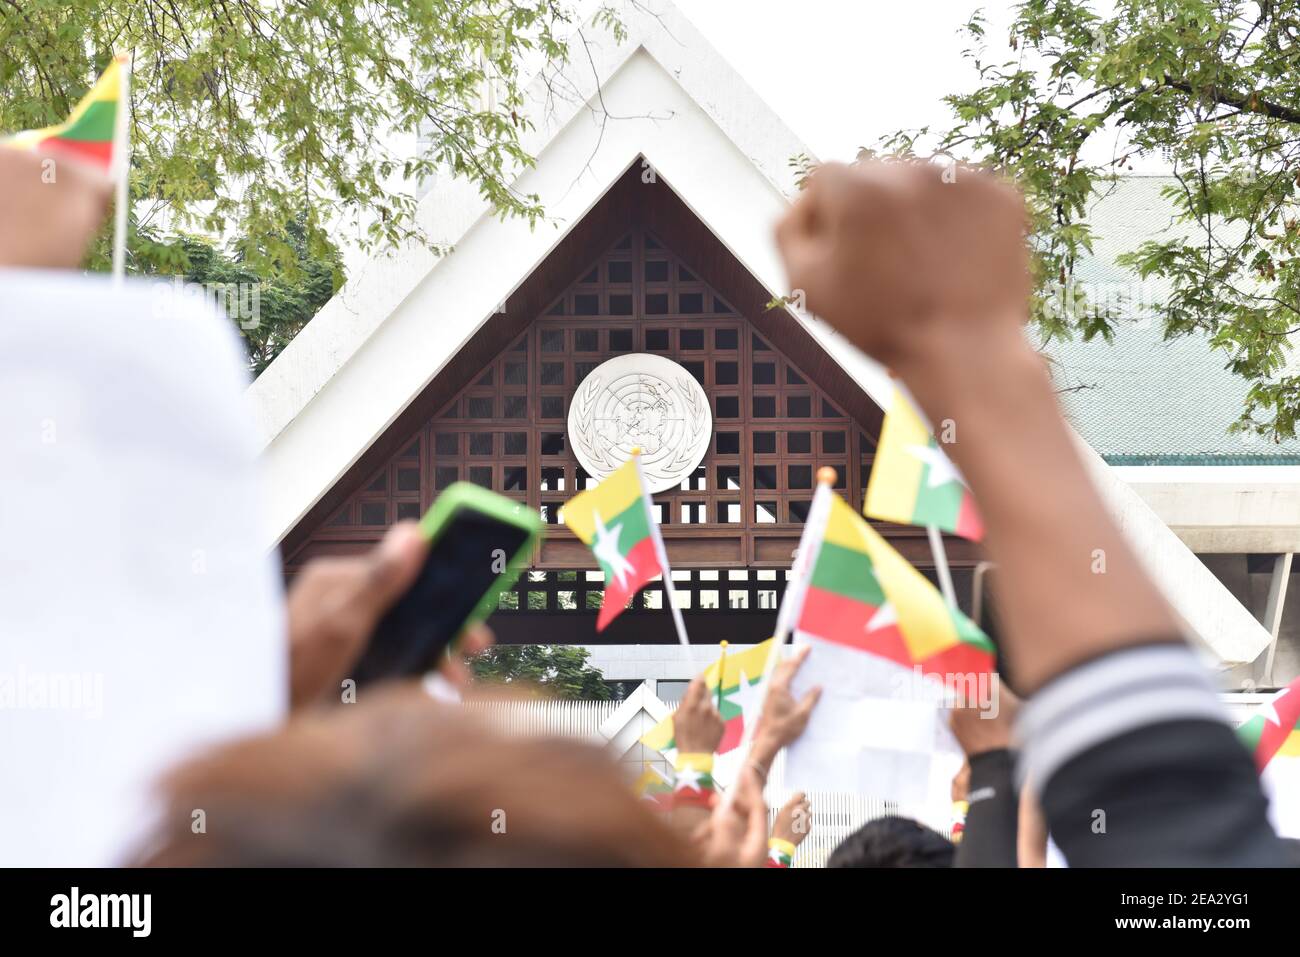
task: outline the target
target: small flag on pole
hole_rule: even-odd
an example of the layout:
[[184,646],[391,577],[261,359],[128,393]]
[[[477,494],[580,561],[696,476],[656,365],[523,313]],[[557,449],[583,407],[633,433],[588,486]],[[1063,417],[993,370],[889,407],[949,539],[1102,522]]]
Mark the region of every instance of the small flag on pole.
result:
[[[741,742],[747,721],[752,723],[761,709],[762,694],[759,686],[763,679],[765,666],[774,639],[770,639],[742,652],[732,652],[712,663],[701,675],[711,696],[716,695],[719,702],[718,709],[725,723],[723,736],[715,753],[720,756],[735,750]],[[676,750],[672,719],[669,715],[641,738],[641,743],[654,750],[671,754]]]
[[905,524],[929,526],[976,541],[982,540],[984,531],[983,524],[962,475],[946,455],[905,393],[897,387],[885,417],[868,484],[863,512],[869,518]]
[[1300,677],[1271,698],[1257,713],[1239,728],[1239,734],[1253,755],[1258,769],[1262,771],[1278,755],[1300,758]]
[[867,793],[890,800],[920,803],[947,811],[950,778],[960,763],[960,750],[943,723],[942,706],[955,691],[963,696],[990,690],[994,653],[992,643],[825,483],[819,483],[799,547],[799,574],[787,589],[781,615],[792,618],[796,644],[812,646],[791,687],[797,697],[816,684],[824,690],[805,732],[787,751],[786,780],[791,787]]
[[120,134],[119,112],[124,109],[127,56],[120,55],[115,57],[95,84],[85,95],[64,123],[40,129],[19,132],[0,141],[3,145],[72,157],[95,166],[106,173],[112,173],[123,147]]
[[662,573],[667,584],[669,571],[658,536],[658,526],[651,512],[649,497],[644,488],[639,467],[639,456],[634,456],[595,487],[577,495],[563,506],[563,522],[591,549],[605,576],[605,589],[596,627],[600,632],[624,610],[629,600],[645,584]]
[[129,149],[129,83],[131,57],[125,53],[115,56],[89,92],[84,96],[64,123],[40,129],[24,131],[0,140],[0,145],[72,158],[94,166],[115,179],[115,202],[112,253],[112,275],[115,284],[120,285],[124,279],[127,225]]
[[1270,816],[1276,830],[1283,837],[1300,838],[1300,677],[1275,695],[1238,729],[1241,739],[1253,756],[1260,775],[1261,785],[1270,798]]
[[967,616],[944,601],[934,587],[839,497],[827,490],[830,500],[810,576],[804,592],[795,632],[881,657],[909,669],[919,666],[926,675],[986,673],[993,670],[994,646]]

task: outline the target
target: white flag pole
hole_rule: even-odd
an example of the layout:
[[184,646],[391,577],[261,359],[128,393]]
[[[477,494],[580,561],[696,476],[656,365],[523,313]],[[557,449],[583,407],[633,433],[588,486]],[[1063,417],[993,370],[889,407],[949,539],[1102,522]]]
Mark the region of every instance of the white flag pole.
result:
[[695,662],[682,616],[676,600],[672,579],[671,569],[668,563],[658,521],[654,511],[654,504],[646,486],[640,463],[640,448],[634,448],[631,453],[636,468],[638,481],[649,521],[650,532],[658,561],[662,571],[665,598],[668,603],[679,641],[686,650],[686,657],[691,673],[695,672]]
[[112,276],[114,287],[120,286],[124,283],[126,239],[128,221],[127,217],[129,198],[128,184],[130,163],[130,74],[132,59],[130,54],[121,55],[121,78],[119,106],[115,119],[114,144],[114,173],[116,180],[112,261]]
[[[802,601],[814,556],[822,537],[836,473],[832,467],[824,467],[817,472],[817,485],[808,516],[805,522],[788,582],[778,613],[776,628],[762,675],[762,684],[765,694],[770,686],[769,681],[781,657],[781,650],[792,632],[802,605]],[[757,721],[745,720],[741,741],[738,746],[743,756],[741,767],[747,762]]]
[[941,591],[947,604],[953,608],[958,608],[946,554],[946,551],[940,531],[936,526],[931,524],[926,526]]

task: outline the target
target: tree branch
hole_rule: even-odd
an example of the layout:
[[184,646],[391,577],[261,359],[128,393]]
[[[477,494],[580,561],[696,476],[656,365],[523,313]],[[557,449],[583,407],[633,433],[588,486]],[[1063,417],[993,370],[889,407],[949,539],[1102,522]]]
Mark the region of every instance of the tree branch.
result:
[[1172,79],[1166,76],[1163,81],[1162,85],[1199,98],[1208,92],[1217,104],[1237,108],[1240,112],[1253,113],[1300,126],[1300,110],[1265,100],[1252,93],[1246,96],[1211,87],[1206,90],[1199,90],[1184,81]]

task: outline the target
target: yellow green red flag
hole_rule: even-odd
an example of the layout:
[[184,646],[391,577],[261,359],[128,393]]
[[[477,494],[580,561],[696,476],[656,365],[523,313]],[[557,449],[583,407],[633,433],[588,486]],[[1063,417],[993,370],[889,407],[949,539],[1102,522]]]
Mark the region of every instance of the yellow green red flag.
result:
[[934,526],[944,531],[977,541],[983,537],[983,524],[962,475],[947,457],[915,408],[902,390],[897,388],[885,417],[868,484],[863,511],[870,518],[904,524]]
[[124,109],[123,96],[126,73],[126,56],[121,55],[114,58],[92,88],[85,95],[64,123],[40,129],[23,131],[1,140],[0,145],[71,156],[109,172],[113,166],[120,110]]
[[658,538],[658,529],[650,510],[650,500],[642,482],[638,456],[633,457],[596,486],[577,495],[563,506],[563,521],[583,542],[589,545],[605,576],[605,588],[596,628],[600,632],[625,609],[630,598],[645,584],[665,571],[662,545]]
[[647,764],[643,772],[633,784],[636,795],[662,809],[671,808],[671,801],[674,789],[671,781],[651,765]]
[[[741,652],[729,651],[720,670],[719,661],[715,661],[701,674],[712,697],[717,697],[721,690],[719,710],[725,722],[723,736],[715,753],[720,755],[734,750],[743,739],[746,713],[753,717],[761,706],[761,691],[757,687],[761,682],[774,638]],[[661,752],[675,750],[675,744],[672,719],[669,715],[641,738],[641,743],[654,750]]]
[[809,637],[839,644],[884,658],[910,669],[919,666],[924,674],[939,677],[990,672],[994,665],[994,645],[970,619],[947,603],[936,589],[841,498],[823,485],[816,494],[829,497],[829,505],[814,506],[810,520],[826,515],[819,539],[814,539],[815,556],[801,600],[796,630]]
[[1274,696],[1252,717],[1238,729],[1241,738],[1253,755],[1257,767],[1261,772],[1276,757],[1300,758],[1300,677]]

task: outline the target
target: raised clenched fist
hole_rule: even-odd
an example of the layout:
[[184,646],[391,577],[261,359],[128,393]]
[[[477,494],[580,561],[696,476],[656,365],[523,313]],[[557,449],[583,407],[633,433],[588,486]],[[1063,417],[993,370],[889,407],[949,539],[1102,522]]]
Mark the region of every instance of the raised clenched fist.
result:
[[777,227],[777,242],[785,261],[792,291],[801,291],[808,309],[834,326],[861,349],[888,365],[903,361],[925,348],[937,322],[1023,322],[1030,286],[1024,205],[1019,193],[996,177],[973,169],[912,162],[872,163],[851,167],[832,163],[816,170],[804,192]]

